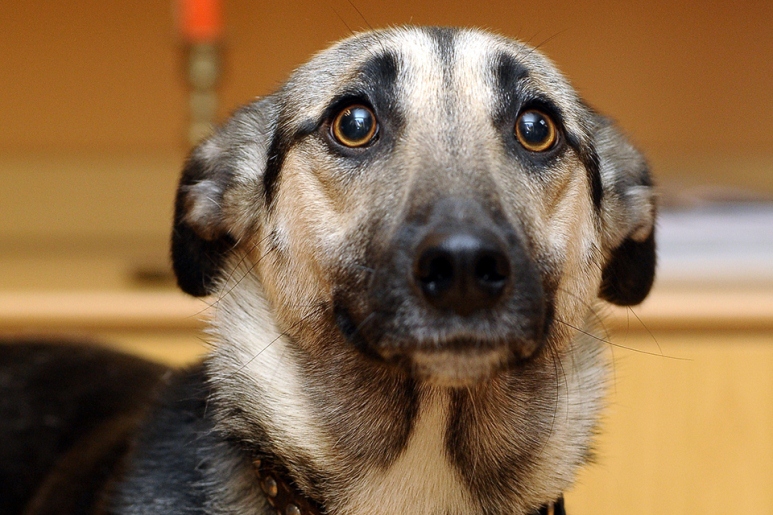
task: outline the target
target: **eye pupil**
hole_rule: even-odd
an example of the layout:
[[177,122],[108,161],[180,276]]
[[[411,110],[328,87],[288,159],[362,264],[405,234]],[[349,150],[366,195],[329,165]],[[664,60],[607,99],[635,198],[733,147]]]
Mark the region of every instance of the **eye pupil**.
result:
[[370,142],[375,135],[376,129],[376,120],[371,110],[363,106],[351,106],[341,111],[336,117],[332,126],[332,131],[334,136],[341,144],[351,147],[356,147],[363,146]]
[[516,123],[516,136],[519,142],[528,150],[535,152],[541,152],[549,149],[554,143],[556,139],[556,129],[554,124],[548,116],[536,110],[528,110],[521,114]]

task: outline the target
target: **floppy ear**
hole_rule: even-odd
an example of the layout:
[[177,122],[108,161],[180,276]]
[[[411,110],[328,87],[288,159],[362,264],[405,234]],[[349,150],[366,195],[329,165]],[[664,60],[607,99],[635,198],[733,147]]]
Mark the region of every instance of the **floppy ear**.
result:
[[612,303],[623,306],[629,306],[641,303],[649,293],[655,278],[656,260],[654,229],[644,241],[640,242],[630,238],[626,238],[621,245],[614,250],[602,273],[602,282],[599,293],[600,297]]
[[599,156],[601,178],[604,190],[602,209],[610,249],[607,261],[603,268],[599,296],[612,303],[623,306],[637,305],[646,298],[654,282],[656,265],[655,224],[656,209],[654,188],[645,159],[608,120],[600,118],[596,134],[596,150]]
[[227,257],[251,225],[255,223],[261,209],[253,205],[262,202],[262,180],[275,127],[275,102],[270,96],[239,110],[210,137],[196,147],[186,161],[176,195],[171,247],[173,266],[179,287],[185,292],[195,296],[203,296],[213,293]]

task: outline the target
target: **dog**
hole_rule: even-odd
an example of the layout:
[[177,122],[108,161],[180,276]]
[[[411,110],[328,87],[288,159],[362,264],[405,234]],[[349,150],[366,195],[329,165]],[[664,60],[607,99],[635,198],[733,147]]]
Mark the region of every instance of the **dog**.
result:
[[608,364],[604,340],[596,335],[596,314],[603,302],[634,306],[647,296],[655,275],[655,193],[645,159],[612,122],[589,107],[548,59],[528,45],[479,30],[405,27],[355,34],[310,59],[277,92],[243,107],[189,154],[176,198],[171,257],[180,288],[193,296],[209,296],[212,350],[203,363],[181,372],[91,348],[33,345],[3,348],[2,491],[14,491],[3,513],[224,514],[555,514],[564,512],[562,495],[591,456],[604,396]]

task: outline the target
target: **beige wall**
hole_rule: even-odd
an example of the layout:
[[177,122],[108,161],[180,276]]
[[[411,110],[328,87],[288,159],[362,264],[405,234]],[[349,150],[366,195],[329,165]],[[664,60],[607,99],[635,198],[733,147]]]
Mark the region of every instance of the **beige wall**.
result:
[[[372,2],[354,1],[371,26],[407,23],[482,26],[536,43],[555,60],[592,104],[617,118],[642,145],[659,154],[668,151],[773,154],[773,2],[762,0],[730,2],[648,0],[640,2],[582,2],[558,0],[552,2],[385,0]],[[170,1],[106,2],[99,0],[25,0],[0,3],[0,122],[0,150],[50,148],[91,149],[176,147],[182,139],[185,103],[179,43],[174,32]],[[256,96],[271,91],[293,68],[329,42],[366,25],[346,0],[231,0],[226,3],[227,36],[226,73],[222,88],[224,112]]]

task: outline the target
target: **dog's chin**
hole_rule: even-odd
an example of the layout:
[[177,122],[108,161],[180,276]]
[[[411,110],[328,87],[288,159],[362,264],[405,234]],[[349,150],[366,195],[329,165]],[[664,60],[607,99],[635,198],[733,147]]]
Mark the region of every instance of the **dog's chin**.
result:
[[510,353],[505,347],[496,349],[458,349],[423,351],[415,351],[410,355],[408,362],[412,376],[418,381],[435,386],[448,387],[470,387],[488,380],[507,367],[510,361]]

